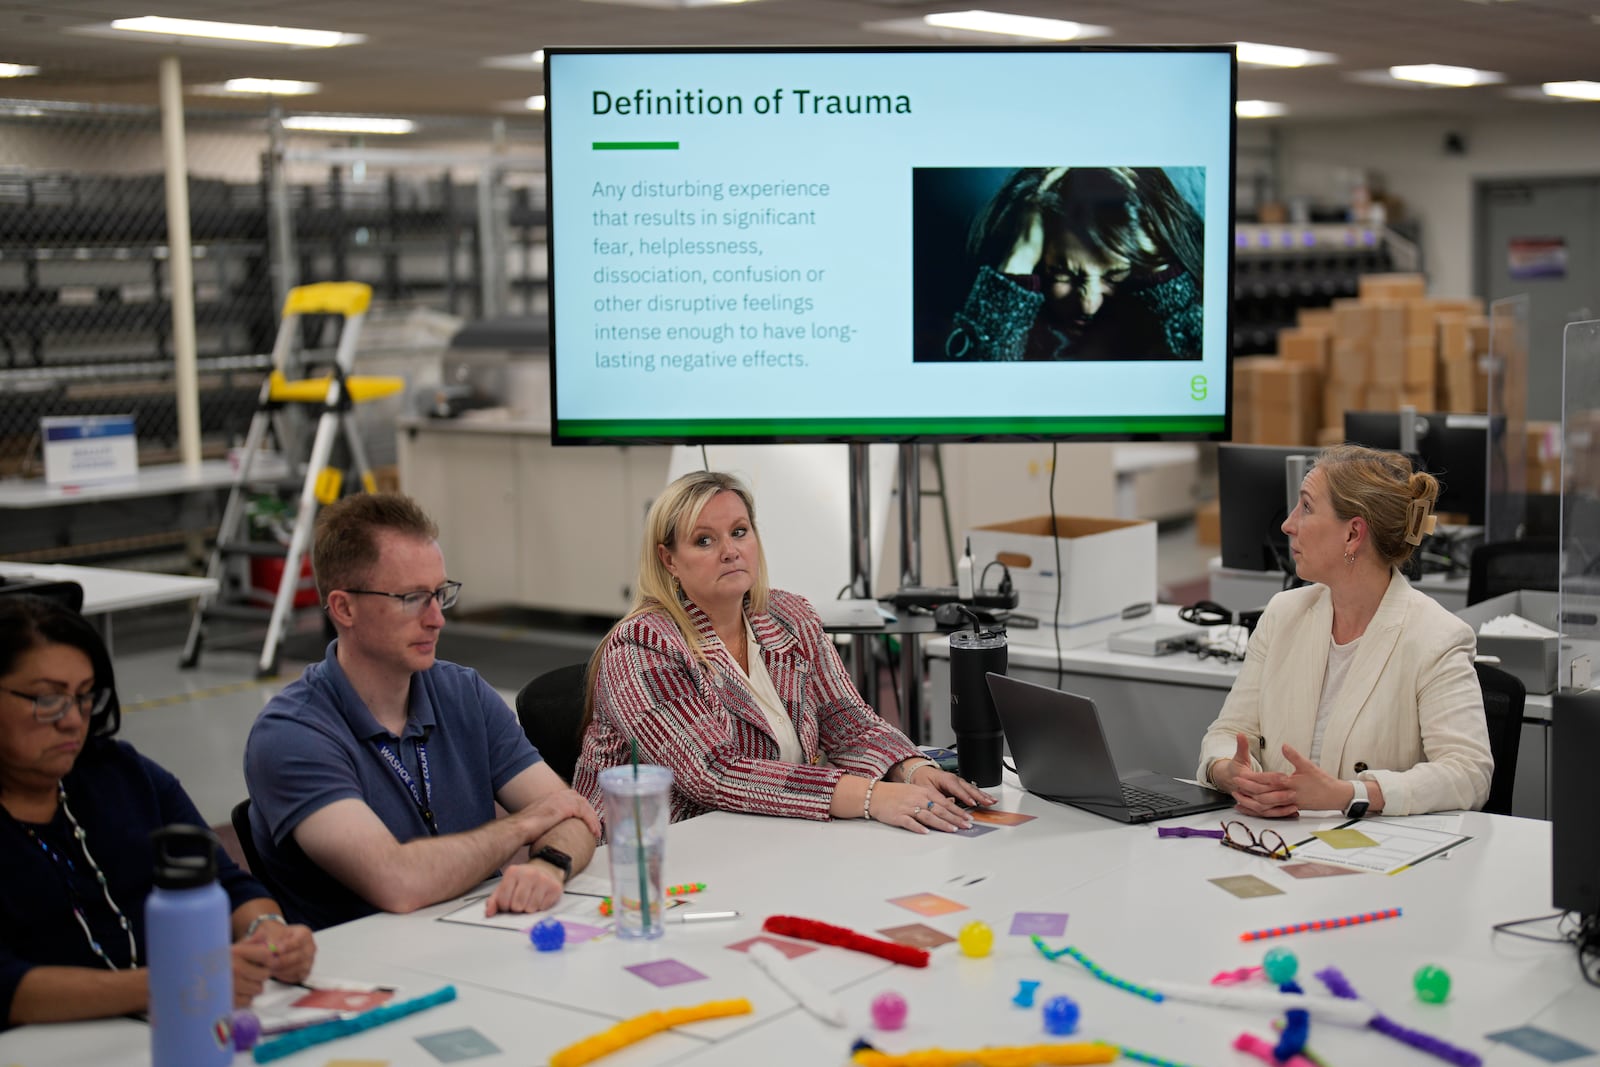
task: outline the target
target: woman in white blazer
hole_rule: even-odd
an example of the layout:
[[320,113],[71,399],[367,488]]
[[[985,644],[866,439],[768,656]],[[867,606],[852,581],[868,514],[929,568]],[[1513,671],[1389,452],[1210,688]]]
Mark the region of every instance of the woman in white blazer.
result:
[[1470,626],[1412,587],[1398,571],[1430,526],[1439,483],[1398,454],[1345,445],[1324,450],[1302,484],[1298,504],[1285,523],[1298,576],[1314,584],[1273,596],[1256,628],[1238,679],[1203,740],[1198,777],[1233,795],[1241,812],[1261,816],[1291,816],[1301,810],[1340,810],[1353,817],[1381,812],[1396,815],[1481,807],[1488,795],[1493,768],[1481,693],[1473,666],[1475,635]]

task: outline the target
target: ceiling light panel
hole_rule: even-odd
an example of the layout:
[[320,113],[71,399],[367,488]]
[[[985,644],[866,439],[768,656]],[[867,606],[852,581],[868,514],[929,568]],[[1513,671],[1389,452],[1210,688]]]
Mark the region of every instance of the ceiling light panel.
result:
[[151,16],[117,19],[109,22],[109,29],[121,34],[133,34],[175,39],[192,43],[219,42],[267,45],[298,49],[307,48],[327,48],[354,44],[365,40],[363,35],[321,30]]
[[40,69],[36,66],[25,65],[6,62],[0,62],[0,78],[12,78],[29,76],[37,74]]
[[282,125],[287,129],[309,132],[344,133],[359,133],[393,135],[411,133],[415,128],[415,123],[410,119],[387,118],[367,116],[311,115],[298,115],[285,118]]
[[1252,67],[1281,68],[1298,68],[1307,66],[1331,64],[1338,61],[1337,55],[1294,47],[1241,41],[1236,43],[1238,61],[1242,65]]
[[1460,88],[1504,82],[1504,75],[1492,72],[1463,67],[1438,64],[1397,65],[1389,67],[1389,74],[1394,79],[1436,86]]
[[1241,119],[1254,119],[1278,117],[1287,114],[1287,107],[1282,102],[1259,100],[1238,100],[1236,104],[1236,116]]
[[1548,82],[1542,84],[1541,89],[1545,95],[1564,99],[1590,101],[1600,101],[1600,82],[1578,80],[1574,81]]

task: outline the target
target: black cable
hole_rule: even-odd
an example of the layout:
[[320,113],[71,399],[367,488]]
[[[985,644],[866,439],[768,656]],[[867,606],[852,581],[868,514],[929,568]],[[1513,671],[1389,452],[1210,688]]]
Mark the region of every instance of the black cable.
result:
[[1052,541],[1054,546],[1056,587],[1054,612],[1051,619],[1056,657],[1056,689],[1061,689],[1064,682],[1064,666],[1060,634],[1060,614],[1063,591],[1063,582],[1060,541],[1054,491],[1057,471],[1058,442],[1052,442],[1052,452],[1048,493]]
[[1503,933],[1507,935],[1545,943],[1558,944],[1573,944],[1577,931],[1573,931],[1554,937],[1542,936],[1519,931],[1513,928],[1529,924],[1547,922],[1551,920],[1565,920],[1568,915],[1564,911],[1547,915],[1508,921],[1496,924],[1491,929],[1493,933]]
[[982,569],[976,586],[980,592],[986,587],[987,574],[990,568],[997,566],[1001,567],[1004,575],[999,591],[1004,592],[1009,588],[1011,578],[1008,566],[1002,561],[995,559],[986,564]]
[[700,446],[702,456],[703,470],[709,473],[710,469],[708,454],[706,445],[703,442]]

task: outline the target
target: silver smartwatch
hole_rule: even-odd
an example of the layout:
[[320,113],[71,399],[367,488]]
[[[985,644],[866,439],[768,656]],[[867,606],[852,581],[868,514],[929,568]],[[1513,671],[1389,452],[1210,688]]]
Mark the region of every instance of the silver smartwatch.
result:
[[1369,808],[1369,794],[1365,783],[1358,778],[1352,782],[1354,789],[1353,797],[1343,813],[1346,818],[1353,819],[1359,819],[1365,816]]

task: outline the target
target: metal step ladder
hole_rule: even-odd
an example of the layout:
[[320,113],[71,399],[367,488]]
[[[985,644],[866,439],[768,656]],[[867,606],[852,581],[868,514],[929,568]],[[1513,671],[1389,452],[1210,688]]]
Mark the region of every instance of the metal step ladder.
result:
[[[351,374],[361,327],[371,300],[371,286],[357,282],[327,282],[296,287],[288,293],[272,355],[272,370],[263,385],[208,562],[207,573],[222,588],[227,561],[242,557],[278,557],[284,561],[270,614],[263,608],[201,600],[196,603],[180,665],[188,669],[198,663],[208,620],[226,618],[268,621],[257,670],[259,677],[275,675],[318,508],[339,498],[345,486],[344,472],[329,465],[337,439],[343,436],[359,486],[355,491],[374,492],[374,481],[352,410],[355,404],[403,391],[404,379],[388,377],[359,377]],[[288,454],[291,476],[298,477],[298,507],[289,544],[251,541],[246,526],[247,498],[262,479],[253,469],[270,432],[285,449],[303,437],[278,424],[291,407],[319,409],[315,433],[303,468]],[[333,367],[325,377],[295,380],[287,377],[303,315],[342,315],[343,319]]]

